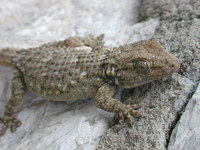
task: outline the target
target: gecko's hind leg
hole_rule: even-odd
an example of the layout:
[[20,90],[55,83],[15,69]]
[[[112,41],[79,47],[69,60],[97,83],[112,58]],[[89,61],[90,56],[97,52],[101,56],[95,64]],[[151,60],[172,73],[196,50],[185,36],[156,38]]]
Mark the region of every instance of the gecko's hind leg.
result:
[[22,74],[21,73],[19,70],[16,70],[14,74],[14,76],[12,82],[12,95],[10,99],[9,100],[6,105],[6,109],[4,113],[3,117],[0,118],[0,123],[2,123],[3,124],[0,131],[0,135],[3,135],[9,126],[12,132],[16,131],[16,128],[20,126],[21,125],[21,121],[17,119],[16,115],[16,111],[17,107],[20,103],[24,95],[25,91],[25,87]]

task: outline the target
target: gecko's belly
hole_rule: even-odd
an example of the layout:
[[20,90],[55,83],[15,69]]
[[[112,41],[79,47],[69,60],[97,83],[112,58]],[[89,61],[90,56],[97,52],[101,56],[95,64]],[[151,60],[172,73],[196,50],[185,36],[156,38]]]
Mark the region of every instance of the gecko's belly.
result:
[[83,81],[85,82],[80,82],[75,85],[71,86],[67,86],[67,88],[59,88],[56,84],[53,88],[53,86],[48,86],[49,84],[42,83],[42,81],[37,80],[33,80],[32,78],[25,76],[24,75],[25,83],[26,85],[29,90],[35,94],[45,99],[45,100],[58,101],[71,101],[84,99],[94,97],[96,94],[99,87],[95,84],[93,84],[97,82],[93,82],[91,79],[85,80]]

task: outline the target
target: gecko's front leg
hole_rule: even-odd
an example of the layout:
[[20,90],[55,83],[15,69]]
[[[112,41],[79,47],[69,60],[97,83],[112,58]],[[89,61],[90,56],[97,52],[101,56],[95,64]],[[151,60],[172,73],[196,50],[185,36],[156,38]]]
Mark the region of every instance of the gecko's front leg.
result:
[[115,120],[117,117],[118,121],[118,124],[121,125],[124,121],[125,118],[128,119],[129,124],[132,125],[134,119],[133,116],[135,117],[139,117],[142,115],[139,111],[135,110],[139,108],[142,106],[142,103],[130,105],[127,105],[120,102],[113,98],[113,94],[114,95],[116,91],[115,87],[114,87],[110,85],[105,83],[105,84],[100,87],[96,95],[95,99],[95,103],[97,107],[110,112],[114,112],[115,114]]
[[16,131],[16,128],[20,126],[21,125],[21,121],[17,119],[16,115],[16,111],[17,107],[20,103],[24,95],[25,91],[25,87],[22,74],[21,73],[18,69],[14,74],[14,76],[12,82],[12,95],[8,102],[7,103],[5,112],[3,117],[0,117],[0,123],[2,123],[3,124],[0,130],[0,136],[4,134],[7,128],[10,127],[10,128],[12,132]]

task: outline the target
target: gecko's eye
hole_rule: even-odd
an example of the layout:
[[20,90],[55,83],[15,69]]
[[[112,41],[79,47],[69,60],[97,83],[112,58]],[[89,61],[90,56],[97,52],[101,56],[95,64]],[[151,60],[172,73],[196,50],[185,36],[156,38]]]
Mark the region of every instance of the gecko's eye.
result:
[[134,66],[137,71],[143,73],[147,72],[150,68],[151,66],[150,62],[145,60],[135,60],[134,62]]

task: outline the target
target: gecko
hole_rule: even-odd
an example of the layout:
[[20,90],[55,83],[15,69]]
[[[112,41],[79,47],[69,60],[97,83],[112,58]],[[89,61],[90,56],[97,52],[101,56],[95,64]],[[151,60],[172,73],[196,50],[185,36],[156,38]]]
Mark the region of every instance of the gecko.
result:
[[106,111],[115,113],[115,120],[117,120],[117,124],[122,124],[126,119],[130,125],[133,124],[134,117],[139,117],[143,114],[138,110],[142,105],[142,103],[127,105],[113,98],[117,88],[132,88],[169,76],[180,68],[180,61],[172,54],[166,51],[164,47],[153,38],[133,43],[122,45],[118,47],[113,47],[105,46],[104,41],[104,35],[96,36],[88,35],[84,37],[76,36],[60,41],[44,44],[38,47],[23,49],[15,49],[5,48],[0,51],[0,65],[10,67],[14,69],[14,75],[12,79],[11,96],[6,105],[4,115],[0,119],[1,126],[0,135],[4,134],[9,127],[12,133],[21,125],[21,121],[17,118],[16,113],[17,108],[22,100],[25,93],[28,90],[41,97],[46,100],[57,101],[74,101],[94,97],[95,106]]

